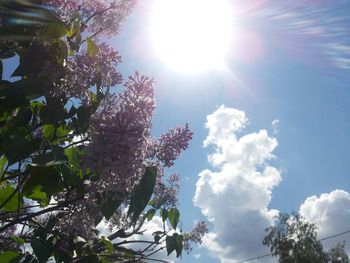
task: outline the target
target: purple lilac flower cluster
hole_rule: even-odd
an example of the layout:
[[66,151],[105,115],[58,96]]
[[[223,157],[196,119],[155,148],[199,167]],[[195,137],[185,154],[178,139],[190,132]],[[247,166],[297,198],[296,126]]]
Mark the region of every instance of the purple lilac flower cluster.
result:
[[165,184],[163,181],[163,177],[159,177],[154,190],[154,198],[157,207],[167,207],[165,208],[173,207],[177,207],[178,203],[178,195],[180,187],[180,179],[179,175],[175,174],[171,174],[167,179]]
[[84,27],[93,35],[103,32],[104,36],[110,37],[118,34],[121,26],[125,19],[137,3],[137,0],[88,0],[90,1],[82,0],[48,0],[47,2],[54,10],[60,18],[67,23],[75,20],[78,16],[75,14],[79,13]]
[[96,83],[98,77],[102,88],[114,86],[122,82],[122,77],[115,67],[121,62],[121,57],[118,52],[104,43],[98,45],[98,51],[96,55],[92,57],[85,51],[75,56],[68,59],[65,69],[65,77],[58,83],[54,92],[55,95],[59,95],[64,92],[66,96],[78,98],[85,104],[90,102],[90,88]]
[[185,241],[184,246],[184,250],[185,250],[189,253],[191,250],[192,252],[192,243],[202,244],[202,240],[205,234],[208,233],[208,223],[205,221],[199,221],[194,228],[189,234],[189,236]]
[[193,133],[189,129],[188,124],[186,124],[185,127],[179,127],[171,129],[160,137],[157,143],[156,157],[163,163],[165,167],[170,167],[174,164],[174,160],[178,158],[179,154],[188,147],[189,142],[192,138]]
[[104,189],[112,187],[121,192],[129,192],[142,175],[143,163],[146,157],[147,140],[150,136],[151,120],[155,106],[153,80],[141,75],[136,72],[125,84],[125,91],[121,93],[109,95],[102,103],[101,107],[92,117],[90,131],[91,142],[86,151],[85,166],[98,173],[105,184],[100,186]]

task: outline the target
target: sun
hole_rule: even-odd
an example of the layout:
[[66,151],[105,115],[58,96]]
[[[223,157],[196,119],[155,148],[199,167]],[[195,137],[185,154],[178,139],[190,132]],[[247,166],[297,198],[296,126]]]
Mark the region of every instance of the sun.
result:
[[155,50],[160,59],[165,62],[168,66],[174,69],[187,72],[195,72],[204,71],[210,69],[220,69],[224,67],[225,57],[229,49],[232,35],[232,15],[231,8],[226,0],[154,0],[151,25],[151,36]]

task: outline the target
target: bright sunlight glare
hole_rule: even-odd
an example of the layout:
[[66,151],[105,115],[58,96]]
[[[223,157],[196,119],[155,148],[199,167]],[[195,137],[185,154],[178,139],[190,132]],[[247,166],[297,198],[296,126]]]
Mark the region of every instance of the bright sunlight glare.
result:
[[232,25],[231,8],[227,1],[223,0],[155,0],[152,16],[152,26],[151,31],[153,44],[158,55],[168,66],[179,71],[192,72],[197,72],[212,69],[220,69],[224,68],[224,60],[230,46],[230,42],[232,35]]

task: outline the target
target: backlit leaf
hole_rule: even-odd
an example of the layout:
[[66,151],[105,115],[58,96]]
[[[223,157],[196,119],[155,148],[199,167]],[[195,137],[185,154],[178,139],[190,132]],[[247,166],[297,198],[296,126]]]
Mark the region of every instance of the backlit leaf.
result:
[[88,54],[90,57],[94,57],[97,53],[98,52],[98,48],[96,44],[95,44],[91,38],[88,38],[86,39],[87,43],[87,50]]
[[0,205],[3,206],[1,209],[2,210],[10,212],[17,211],[18,207],[22,207],[22,200],[20,204],[19,203],[18,197],[18,193],[14,187],[6,187],[2,189],[0,189]]
[[169,221],[173,228],[176,229],[177,225],[179,221],[180,214],[178,210],[179,209],[173,208],[171,208],[168,215]]

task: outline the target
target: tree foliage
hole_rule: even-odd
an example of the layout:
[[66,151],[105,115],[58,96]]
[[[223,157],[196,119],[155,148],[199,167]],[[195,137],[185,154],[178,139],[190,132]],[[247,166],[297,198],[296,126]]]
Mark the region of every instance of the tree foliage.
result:
[[298,215],[281,214],[275,226],[272,226],[266,229],[266,234],[263,240],[263,244],[269,247],[272,255],[278,257],[280,263],[318,263],[320,262],[329,263],[341,262],[346,263],[350,261],[344,249],[345,245],[338,245],[327,252],[325,251],[321,242],[317,237],[316,226],[308,222],[303,218]]
[[[0,27],[0,247],[0,262],[45,262],[52,256],[56,262],[132,262],[152,259],[153,254],[165,248],[168,254],[175,253],[179,258],[184,248],[190,251],[190,242],[200,242],[207,229],[206,223],[201,222],[188,234],[179,229],[180,215],[177,198],[179,186],[179,175],[165,175],[165,168],[173,165],[175,160],[187,147],[192,135],[188,126],[173,128],[158,138],[151,136],[151,123],[155,105],[153,80],[136,72],[124,80],[116,67],[122,61],[119,53],[101,39],[117,35],[122,23],[135,5],[133,0],[102,1],[44,0],[21,1],[5,0],[0,3],[1,22]],[[163,221],[163,227],[154,233],[154,241],[138,239],[139,243],[145,246],[141,249],[134,249],[130,246],[143,232],[142,228],[147,221],[151,221],[158,212]],[[10,64],[7,59],[19,62],[10,78],[3,78],[3,68]],[[110,228],[111,234],[107,237],[102,236],[96,228],[100,223]],[[115,92],[110,91],[117,86],[122,87]]]
[[333,263],[348,263],[350,260],[345,250],[345,243],[341,244],[339,244],[333,248],[332,248],[327,252],[328,258],[328,262]]

